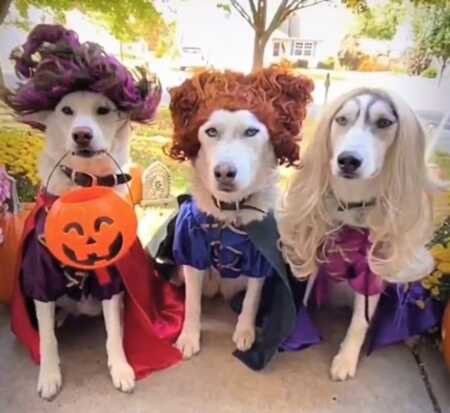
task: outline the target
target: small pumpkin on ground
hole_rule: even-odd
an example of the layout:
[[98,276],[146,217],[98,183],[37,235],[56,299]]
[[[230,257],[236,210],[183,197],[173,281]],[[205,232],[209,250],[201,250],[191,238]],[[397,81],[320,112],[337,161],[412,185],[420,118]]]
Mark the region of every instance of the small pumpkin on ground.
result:
[[140,165],[136,164],[131,164],[129,168],[129,172],[132,178],[130,185],[131,194],[132,200],[131,200],[134,205],[140,204],[143,198],[143,179],[142,181],[143,173],[143,169]]

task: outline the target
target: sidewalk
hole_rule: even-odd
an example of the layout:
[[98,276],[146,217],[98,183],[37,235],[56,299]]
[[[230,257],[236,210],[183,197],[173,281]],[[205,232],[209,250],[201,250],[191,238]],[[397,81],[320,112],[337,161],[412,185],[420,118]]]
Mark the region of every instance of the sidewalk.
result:
[[[39,370],[30,360],[23,347],[16,342],[9,330],[8,312],[4,306],[0,308],[0,411],[7,413],[43,412],[87,413],[270,413],[437,413],[433,407],[416,363],[410,351],[403,344],[380,350],[368,358],[363,356],[356,379],[336,384],[328,378],[329,364],[343,334],[348,314],[342,310],[320,315],[319,322],[325,337],[325,343],[298,353],[279,353],[264,372],[251,372],[231,355],[233,348],[231,338],[234,316],[220,299],[206,302],[204,313],[203,348],[199,355],[168,370],[154,374],[138,383],[132,395],[121,394],[114,389],[109,378],[104,347],[105,336],[102,321],[98,319],[72,321],[62,329],[60,347],[65,386],[60,395],[51,403],[39,399],[35,390]],[[442,413],[450,412],[450,377],[439,354],[429,346],[423,346],[421,355]]]

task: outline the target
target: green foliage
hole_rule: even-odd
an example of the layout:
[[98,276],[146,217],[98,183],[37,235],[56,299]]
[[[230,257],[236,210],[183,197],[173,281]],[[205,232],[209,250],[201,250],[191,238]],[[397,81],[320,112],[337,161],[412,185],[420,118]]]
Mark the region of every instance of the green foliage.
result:
[[430,55],[435,57],[441,62],[441,79],[446,66],[450,59],[450,3],[442,7],[439,2],[438,5],[428,6],[423,6],[418,8],[415,14],[413,24],[413,29],[415,33],[416,42],[426,49]]
[[343,4],[348,8],[352,10],[357,13],[366,13],[369,8],[369,7],[366,0],[341,0],[342,4]]
[[176,57],[178,53],[178,49],[176,41],[176,25],[174,22],[167,25],[167,29],[160,32],[157,42],[153,47],[155,50],[155,56],[158,58],[167,55],[172,57]]
[[[161,46],[159,44],[159,39],[163,37],[161,33],[174,32],[169,30],[162,16],[157,10],[151,0],[119,0],[117,1],[105,0],[16,0],[15,5],[23,21],[27,21],[29,8],[32,6],[51,12],[55,17],[56,21],[64,24],[65,18],[65,13],[74,10],[78,10],[87,15],[106,27],[117,39],[125,43],[143,39],[148,42],[151,47],[156,49]],[[165,41],[167,44],[167,37]]]
[[433,79],[437,78],[438,73],[436,69],[431,67],[429,68],[428,68],[421,73],[421,76],[427,78]]
[[431,16],[427,19],[428,23],[425,30],[424,37],[425,42],[427,42],[433,55],[443,60],[448,60],[450,57],[450,5],[444,8],[437,7],[431,8]]
[[420,6],[424,5],[427,6],[446,6],[444,5],[448,4],[448,0],[411,0],[411,3],[416,6]]
[[391,1],[390,3],[377,5],[360,14],[359,14],[354,32],[355,35],[381,40],[392,40],[396,33],[398,27],[403,21],[406,15],[406,7],[404,2]]

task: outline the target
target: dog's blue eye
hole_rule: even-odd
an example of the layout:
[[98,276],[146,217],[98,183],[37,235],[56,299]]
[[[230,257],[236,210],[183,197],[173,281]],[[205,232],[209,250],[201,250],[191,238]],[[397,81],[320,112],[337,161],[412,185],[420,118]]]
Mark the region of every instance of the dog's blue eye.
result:
[[207,136],[212,137],[217,137],[218,133],[217,129],[213,127],[206,129],[205,132]]
[[61,110],[65,115],[69,115],[69,116],[74,114],[73,110],[68,106],[64,106]]
[[335,118],[335,120],[340,126],[344,126],[347,125],[348,121],[348,119],[344,116],[339,116]]
[[385,118],[381,118],[376,121],[376,126],[381,129],[387,128],[388,127],[392,125],[394,123],[390,120]]
[[97,110],[97,114],[100,115],[105,115],[109,113],[110,113],[110,108],[106,107],[99,107]]
[[256,135],[259,131],[259,129],[255,128],[249,128],[245,130],[244,135],[247,137],[252,137]]

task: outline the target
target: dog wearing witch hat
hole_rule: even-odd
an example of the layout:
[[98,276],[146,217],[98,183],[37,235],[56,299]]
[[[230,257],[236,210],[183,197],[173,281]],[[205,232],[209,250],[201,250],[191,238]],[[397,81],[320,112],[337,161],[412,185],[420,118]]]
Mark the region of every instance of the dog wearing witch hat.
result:
[[[174,159],[190,161],[192,168],[192,197],[184,197],[177,216],[168,227],[170,233],[156,255],[156,263],[181,265],[186,291],[186,314],[182,330],[176,345],[187,359],[200,351],[201,311],[202,290],[209,295],[220,293],[228,299],[245,290],[243,301],[237,304],[240,312],[233,336],[236,347],[235,355],[250,367],[257,370],[263,368],[275,354],[281,342],[289,335],[295,321],[295,307],[285,266],[277,247],[278,234],[273,213],[277,200],[278,165],[295,165],[299,159],[298,141],[301,137],[302,125],[314,84],[306,77],[296,76],[281,68],[271,67],[249,75],[233,72],[204,71],[171,90],[170,108],[174,125],[174,136],[167,153]],[[269,308],[262,317],[262,335],[256,338],[257,315],[260,307]]]
[[[23,81],[16,90],[3,92],[4,100],[15,112],[19,120],[44,131],[46,144],[39,163],[40,178],[44,184],[38,196],[37,202],[26,223],[18,269],[19,273],[12,306],[12,330],[29,350],[34,361],[40,363],[37,391],[43,399],[53,399],[63,385],[55,327],[56,311],[61,308],[73,314],[97,315],[103,313],[107,335],[106,346],[108,363],[114,387],[127,393],[133,390],[136,378],[141,378],[152,371],[168,367],[181,359],[181,355],[171,344],[180,331],[183,315],[183,303],[174,287],[161,281],[153,268],[152,262],[137,239],[123,257],[103,271],[79,269],[64,265],[49,252],[44,235],[47,213],[55,201],[74,189],[93,185],[110,187],[118,193],[123,193],[130,178],[123,170],[128,158],[128,143],[131,121],[146,122],[152,120],[161,96],[159,83],[142,69],[134,76],[117,60],[95,43],[81,43],[76,33],[57,25],[37,25],[23,46],[12,53],[18,75]],[[99,217],[88,231],[81,222],[71,223],[66,229],[71,237],[88,244],[91,252],[100,238],[100,232],[111,224],[109,217]],[[66,250],[75,262],[78,251],[74,248]],[[90,253],[88,261],[97,255]]]

